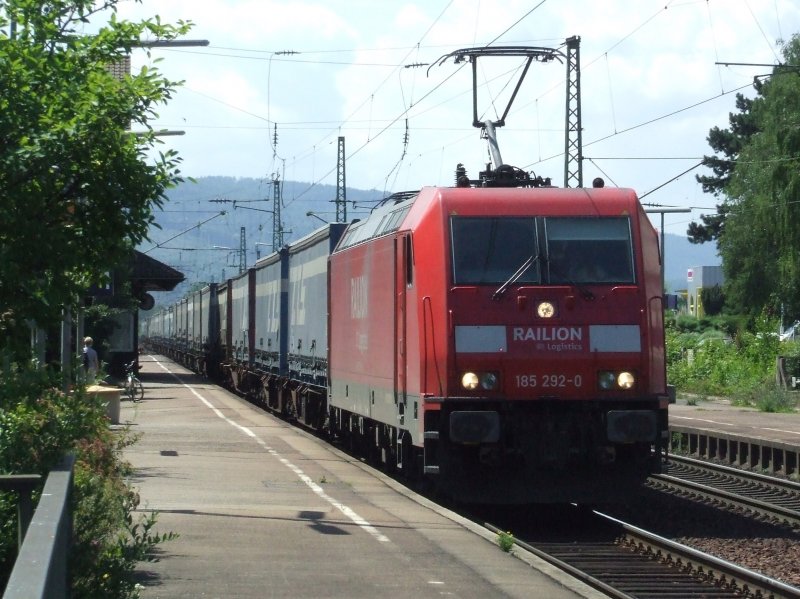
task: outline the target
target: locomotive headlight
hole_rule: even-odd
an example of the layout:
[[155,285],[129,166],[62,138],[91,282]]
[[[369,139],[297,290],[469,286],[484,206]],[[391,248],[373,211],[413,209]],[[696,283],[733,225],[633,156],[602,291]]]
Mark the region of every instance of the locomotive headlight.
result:
[[492,372],[481,372],[477,373],[473,372],[467,372],[462,375],[461,382],[463,388],[471,391],[479,388],[490,391],[498,388],[499,382],[499,378],[497,374]]
[[480,384],[482,389],[489,390],[493,390],[497,388],[498,384],[498,376],[494,373],[483,373],[480,378]]
[[480,383],[479,377],[475,373],[471,372],[467,372],[462,376],[461,383],[464,389],[473,390],[477,388]]
[[635,384],[635,377],[633,373],[628,371],[617,372],[609,371],[600,371],[598,374],[598,385],[601,390],[607,391],[615,389],[628,390],[633,388]]
[[555,307],[551,302],[547,301],[542,301],[537,306],[537,315],[542,318],[552,318],[555,314]]
[[626,390],[630,389],[634,386],[635,382],[635,378],[633,374],[629,372],[621,372],[617,377],[617,385],[622,389]]
[[598,375],[598,384],[601,390],[608,390],[612,389],[615,385],[616,381],[616,377],[615,373],[608,371],[601,371]]

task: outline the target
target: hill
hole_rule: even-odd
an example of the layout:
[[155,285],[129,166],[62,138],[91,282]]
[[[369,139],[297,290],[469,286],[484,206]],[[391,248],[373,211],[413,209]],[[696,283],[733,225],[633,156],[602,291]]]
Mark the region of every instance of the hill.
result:
[[[251,266],[259,257],[271,252],[273,243],[273,211],[275,190],[272,182],[264,179],[223,177],[202,177],[193,182],[185,182],[168,192],[169,201],[156,214],[157,227],[150,228],[150,242],[144,243],[137,249],[185,274],[186,280],[171,293],[155,293],[157,305],[170,303],[181,297],[191,288],[201,282],[221,281],[238,273],[242,255],[240,250],[243,234],[245,248],[244,265]],[[284,225],[284,242],[298,239],[318,228],[322,221],[335,220],[335,186],[286,181],[282,185],[281,221]],[[686,288],[686,271],[690,267],[720,264],[715,244],[693,245],[684,237],[668,233],[665,237],[665,278],[667,289],[671,291]],[[347,188],[347,220],[364,217],[385,194],[378,190],[361,190]]]
[[[187,279],[172,292],[156,294],[156,305],[167,304],[181,297],[193,286],[201,282],[222,281],[238,273],[240,261],[250,267],[260,257],[273,251],[273,211],[275,190],[272,181],[252,178],[202,177],[192,181],[187,181],[168,191],[168,200],[156,215],[156,224],[149,232],[150,242],[143,243],[137,249],[183,273]],[[282,183],[280,215],[283,226],[283,243],[298,239],[320,226],[320,220],[331,221],[335,219],[336,186],[287,181]],[[384,196],[380,191],[347,189],[347,220],[365,216],[373,205]],[[246,249],[243,262],[241,253],[242,235]]]
[[687,288],[687,270],[692,267],[705,266],[715,266],[721,264],[721,260],[717,253],[716,243],[708,243],[699,245],[690,243],[687,237],[667,233],[664,240],[665,250],[665,285],[668,291],[673,292]]

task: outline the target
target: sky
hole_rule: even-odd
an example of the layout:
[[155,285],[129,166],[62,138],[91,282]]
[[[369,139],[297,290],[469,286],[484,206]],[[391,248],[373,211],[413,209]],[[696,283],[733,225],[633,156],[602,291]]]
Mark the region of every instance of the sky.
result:
[[[358,0],[281,1],[277,0],[120,0],[117,16],[131,20],[160,16],[162,22],[191,21],[195,25],[185,39],[209,41],[205,47],[134,50],[133,70],[155,66],[170,79],[184,81],[168,105],[159,108],[152,127],[185,133],[161,138],[163,146],[179,152],[183,175],[250,177],[336,185],[338,137],[345,137],[346,186],[390,192],[415,189],[425,185],[453,185],[455,167],[462,162],[474,179],[489,160],[486,142],[472,123],[472,75],[469,66],[440,58],[458,49],[488,46],[527,46],[553,48],[563,53],[566,38],[580,36],[581,106],[584,186],[600,175],[608,186],[633,187],[647,204],[693,209],[690,213],[665,214],[665,232],[684,235],[689,222],[714,211],[715,198],[703,192],[694,175],[710,173],[696,166],[710,150],[706,138],[711,127],[727,128],[737,92],[753,97],[753,76],[770,74],[771,66],[781,61],[780,44],[800,32],[800,4],[795,0]],[[564,185],[566,65],[555,60],[531,65],[497,138],[503,161]],[[478,118],[497,120],[504,110],[523,64],[520,58],[485,57],[478,60]],[[287,201],[304,202],[301,191]]]

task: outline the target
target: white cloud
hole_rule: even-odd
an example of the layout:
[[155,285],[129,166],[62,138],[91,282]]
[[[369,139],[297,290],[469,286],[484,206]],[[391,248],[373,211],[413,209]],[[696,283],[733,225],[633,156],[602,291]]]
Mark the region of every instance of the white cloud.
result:
[[[705,139],[711,126],[728,126],[728,113],[735,109],[732,91],[743,86],[747,94],[754,75],[769,72],[769,68],[714,65],[718,61],[775,63],[777,41],[800,31],[800,6],[793,0],[645,0],[637,1],[550,0],[541,4],[518,0],[350,0],[284,1],[276,0],[147,0],[121,3],[120,16],[131,17],[160,13],[163,20],[189,19],[197,23],[189,38],[210,40],[209,49],[154,50],[152,55],[166,58],[159,68],[174,79],[186,79],[186,87],[159,119],[166,125],[187,127],[185,137],[168,141],[184,155],[184,171],[191,175],[218,174],[259,177],[273,169],[269,119],[278,123],[278,155],[285,159],[287,177],[334,182],[337,136],[346,136],[349,186],[412,188],[424,184],[451,184],[454,167],[460,161],[474,174],[486,165],[486,147],[472,123],[471,72],[449,61],[441,66],[404,68],[415,63],[430,63],[454,49],[490,43],[557,47],[573,34],[581,37],[582,100],[585,154],[595,159],[584,164],[585,180],[607,172],[617,184],[646,191],[660,186],[709,150]],[[563,173],[565,66],[534,64],[499,135],[504,159],[560,181]],[[495,118],[513,85],[510,72],[520,61],[496,59],[481,61],[480,118]],[[650,198],[661,203],[715,202],[700,193],[692,172],[654,193]],[[684,157],[688,160],[632,160],[636,157]],[[272,54],[284,50],[300,52],[294,56]],[[404,144],[408,117],[408,144]]]

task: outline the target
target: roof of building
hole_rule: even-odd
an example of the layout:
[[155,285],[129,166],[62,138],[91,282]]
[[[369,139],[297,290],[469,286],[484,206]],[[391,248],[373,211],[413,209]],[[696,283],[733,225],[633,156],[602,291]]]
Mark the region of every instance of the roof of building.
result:
[[165,264],[138,251],[134,251],[131,280],[141,289],[145,291],[171,291],[186,278],[182,273]]

